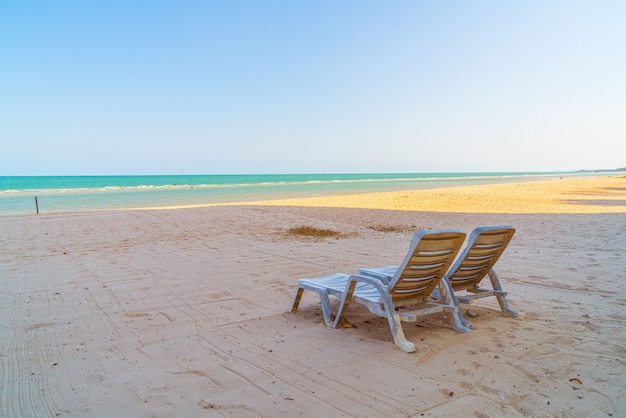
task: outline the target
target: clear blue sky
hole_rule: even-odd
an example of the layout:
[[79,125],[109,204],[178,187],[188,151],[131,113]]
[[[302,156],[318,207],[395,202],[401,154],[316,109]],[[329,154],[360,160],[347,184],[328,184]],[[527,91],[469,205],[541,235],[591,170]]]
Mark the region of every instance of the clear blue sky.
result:
[[547,171],[626,167],[626,1],[384,1],[344,0],[322,1],[48,1],[6,0],[0,1],[0,175],[235,173],[523,171]]

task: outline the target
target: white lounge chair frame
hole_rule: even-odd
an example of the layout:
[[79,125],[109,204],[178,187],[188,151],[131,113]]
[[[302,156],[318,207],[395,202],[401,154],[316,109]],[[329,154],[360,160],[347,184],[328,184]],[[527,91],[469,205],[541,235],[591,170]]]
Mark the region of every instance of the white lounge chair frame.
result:
[[[319,294],[325,324],[334,328],[343,323],[344,313],[352,301],[365,305],[373,314],[387,318],[396,346],[408,353],[415,351],[415,344],[406,340],[400,321],[416,322],[418,316],[440,313],[446,313],[453,328],[458,332],[467,332],[471,330],[462,324],[463,318],[447,283],[442,282],[444,274],[449,269],[465,238],[465,233],[458,230],[445,230],[429,231],[423,230],[416,233],[411,241],[409,250],[403,262],[391,279],[371,277],[360,275],[348,275],[339,273],[317,279],[300,279],[293,301],[291,311],[296,313],[304,290],[314,291]],[[336,297],[340,302],[335,317],[333,318],[329,295]],[[437,300],[430,299],[430,294],[438,285],[441,290],[441,298]],[[411,311],[400,311],[405,307],[412,307]]]

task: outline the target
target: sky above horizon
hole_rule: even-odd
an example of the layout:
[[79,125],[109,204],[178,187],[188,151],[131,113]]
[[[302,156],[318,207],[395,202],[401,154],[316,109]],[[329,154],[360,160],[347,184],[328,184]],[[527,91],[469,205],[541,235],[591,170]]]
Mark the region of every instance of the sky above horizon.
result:
[[626,1],[396,1],[392,2],[357,0],[301,2],[281,1],[108,1],[104,2],[3,0],[0,6],[0,175],[161,174],[516,171],[562,171],[626,167]]

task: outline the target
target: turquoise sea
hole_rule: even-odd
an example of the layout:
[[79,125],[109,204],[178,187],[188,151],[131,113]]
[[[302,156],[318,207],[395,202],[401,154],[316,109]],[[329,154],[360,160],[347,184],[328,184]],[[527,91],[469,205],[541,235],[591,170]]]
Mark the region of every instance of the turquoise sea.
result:
[[567,176],[588,176],[594,174],[577,172],[493,173],[441,173],[319,174],[207,175],[89,176],[0,176],[0,215],[28,214],[41,213],[49,213],[136,208],[254,201],[345,194],[422,189],[479,184],[514,182],[557,178]]

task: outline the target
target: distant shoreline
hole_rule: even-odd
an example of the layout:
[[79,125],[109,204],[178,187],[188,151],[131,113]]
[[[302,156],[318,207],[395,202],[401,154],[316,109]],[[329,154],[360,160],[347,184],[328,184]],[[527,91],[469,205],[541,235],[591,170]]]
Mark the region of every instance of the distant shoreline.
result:
[[579,172],[584,173],[615,173],[624,172],[626,175],[626,167],[621,167],[623,168],[610,169],[606,169],[586,170],[579,170]]
[[278,201],[391,192],[406,192],[431,189],[448,189],[453,187],[533,182],[557,179],[599,177],[610,173],[573,172],[565,173],[519,173],[496,172],[492,173],[420,173],[415,174],[397,173],[272,175],[143,176],[65,177],[0,178],[0,216],[19,214],[31,214],[38,210],[42,213],[57,213],[114,210],[160,209],[235,204],[248,204],[252,202]]
[[[588,177],[569,177],[554,179],[527,179],[523,181],[436,187],[407,190],[358,193],[345,193],[308,197],[295,197],[279,199],[266,199],[210,203],[157,205],[136,207],[107,208],[47,213],[58,215],[69,213],[89,213],[119,211],[148,211],[194,209],[222,206],[293,206],[349,208],[414,211],[471,213],[626,213],[626,178],[617,176],[592,176]],[[25,215],[29,214],[0,214],[0,216]]]

